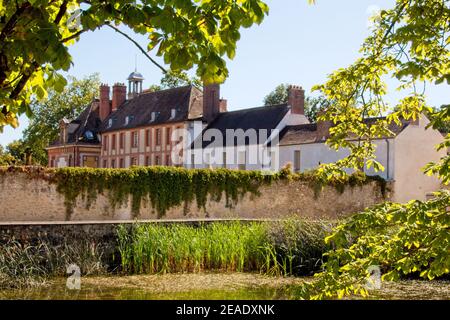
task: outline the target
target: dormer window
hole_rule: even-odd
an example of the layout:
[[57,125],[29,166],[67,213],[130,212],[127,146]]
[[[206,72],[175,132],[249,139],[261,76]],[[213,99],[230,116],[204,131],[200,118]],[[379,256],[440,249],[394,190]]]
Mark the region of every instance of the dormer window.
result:
[[94,135],[92,131],[88,130],[84,133],[84,136],[87,141],[88,140],[94,140]]
[[108,120],[108,128],[112,127],[113,121],[111,118]]
[[150,122],[154,122],[156,119],[156,112],[152,112],[151,115],[151,117]]
[[176,114],[176,110],[177,109],[173,108],[171,110],[171,115],[169,120],[171,120],[175,118]]
[[124,125],[126,126],[130,124],[134,118],[134,116],[132,115],[128,115],[130,116],[126,116]]

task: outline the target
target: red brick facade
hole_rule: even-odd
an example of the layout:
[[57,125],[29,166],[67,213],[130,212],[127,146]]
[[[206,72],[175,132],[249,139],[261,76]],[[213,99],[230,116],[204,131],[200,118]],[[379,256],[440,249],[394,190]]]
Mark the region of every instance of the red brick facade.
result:
[[154,92],[142,92],[142,75],[135,72],[129,76],[131,92],[127,95],[127,87],[122,84],[115,84],[112,89],[112,98],[109,85],[102,84],[99,89],[99,99],[93,102],[78,118],[71,122],[64,120],[61,125],[61,138],[47,148],[50,167],[81,166],[126,168],[135,165],[145,166],[154,165],[182,165],[183,150],[173,150],[175,146],[185,138],[185,130],[189,121],[193,119],[210,122],[221,112],[226,111],[226,100],[220,100],[220,85],[209,85],[204,87],[204,92],[192,86],[181,87]]

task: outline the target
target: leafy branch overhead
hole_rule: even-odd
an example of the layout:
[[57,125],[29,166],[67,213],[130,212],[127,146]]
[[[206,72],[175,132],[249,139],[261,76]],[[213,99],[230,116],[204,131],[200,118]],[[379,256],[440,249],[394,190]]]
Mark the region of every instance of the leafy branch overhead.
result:
[[[399,123],[404,119],[416,120],[423,113],[427,114],[434,128],[443,127],[450,122],[450,105],[445,105],[439,110],[434,110],[426,103],[426,92],[427,84],[444,85],[450,84],[450,53],[448,47],[450,43],[450,10],[448,1],[436,0],[417,1],[397,0],[394,8],[382,11],[373,18],[372,34],[365,40],[360,51],[362,56],[347,68],[340,69],[330,75],[327,82],[316,87],[327,99],[334,102],[319,119],[332,121],[336,124],[331,130],[331,137],[327,143],[334,149],[347,148],[351,151],[350,156],[334,164],[322,167],[323,172],[342,174],[345,168],[361,169],[366,165],[382,171],[382,165],[376,161],[373,140],[378,138],[392,135],[388,128],[390,123]],[[449,156],[440,163],[427,166],[427,174],[437,174],[445,184],[450,181],[448,171]],[[396,84],[395,89],[404,96],[394,104],[387,103],[388,88],[387,79],[392,79],[389,83]],[[366,118],[382,116],[393,110],[385,119],[369,124],[363,120]],[[350,143],[348,136],[359,136],[359,143]],[[448,134],[446,140],[439,148],[447,148],[450,144]]]
[[40,99],[46,98],[49,87],[61,91],[67,82],[58,71],[68,71],[72,63],[72,58],[67,47],[76,42],[86,31],[93,31],[106,25],[114,27],[127,26],[137,33],[149,36],[147,50],[154,50],[173,71],[189,70],[197,65],[197,74],[204,82],[222,82],[229,76],[224,57],[232,59],[235,55],[236,45],[240,37],[240,29],[261,23],[268,12],[267,4],[259,0],[244,0],[240,1],[228,0],[203,1],[185,0],[181,1],[143,0],[138,2],[129,0],[104,0],[76,1],[72,0],[6,1],[0,0],[0,131],[5,125],[18,126],[17,116],[24,113],[31,115],[30,101],[34,95]]

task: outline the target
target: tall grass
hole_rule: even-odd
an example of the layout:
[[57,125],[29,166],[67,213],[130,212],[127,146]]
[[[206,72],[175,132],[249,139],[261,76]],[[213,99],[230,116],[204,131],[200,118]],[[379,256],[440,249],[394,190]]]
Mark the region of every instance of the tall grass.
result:
[[62,276],[67,276],[66,271],[67,266],[74,263],[79,266],[83,275],[96,274],[103,274],[107,272],[107,267],[103,256],[104,250],[103,246],[86,241],[68,243],[64,243],[56,245],[44,240],[40,240],[34,244],[24,244],[15,240],[11,240],[0,245],[0,288],[14,288],[27,287],[44,283],[49,277]]
[[161,273],[184,272],[198,272],[208,270],[235,271],[239,272],[250,271],[256,271],[269,274],[281,274],[286,275],[311,273],[320,267],[322,254],[325,250],[323,240],[325,232],[323,224],[311,223],[290,220],[285,222],[265,223],[242,223],[238,222],[205,224],[198,226],[191,226],[178,224],[170,225],[144,224],[136,224],[130,229],[124,226],[118,227],[118,249],[121,259],[122,271],[126,273]]

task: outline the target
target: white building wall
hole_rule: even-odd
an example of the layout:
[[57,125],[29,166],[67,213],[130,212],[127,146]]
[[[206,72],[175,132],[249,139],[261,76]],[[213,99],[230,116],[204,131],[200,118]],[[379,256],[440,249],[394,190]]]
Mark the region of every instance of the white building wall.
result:
[[394,200],[400,202],[405,202],[414,199],[425,200],[428,193],[438,190],[441,186],[440,181],[435,177],[430,177],[423,174],[423,167],[430,162],[437,162],[446,155],[446,150],[436,151],[435,147],[445,139],[440,132],[431,128],[425,129],[429,122],[427,118],[423,116],[417,125],[411,124],[402,132],[397,136],[395,146],[396,161],[395,164],[395,185]]
[[[310,123],[304,115],[294,114],[293,115],[290,110],[279,123],[273,132],[263,144],[247,146],[228,147],[197,149],[186,149],[186,156],[184,160],[184,166],[187,168],[214,168],[223,167],[222,153],[226,150],[227,156],[227,163],[226,168],[231,169],[239,169],[238,158],[239,151],[245,151],[246,155],[246,162],[245,166],[246,170],[255,170],[268,169],[267,165],[272,170],[277,170],[279,166],[278,159],[280,157],[273,157],[275,161],[265,160],[263,159],[262,152],[267,152],[266,148],[264,144],[268,141],[272,140],[274,136],[278,135],[287,125],[297,125]],[[195,121],[187,125],[190,141],[194,141],[202,132],[205,126],[200,123],[202,122]],[[208,155],[212,154],[219,154],[218,155],[214,164],[208,164],[213,157]],[[195,154],[195,164],[192,166],[192,154]],[[258,152],[258,156],[254,154]],[[233,161],[230,160],[234,157]]]
[[[294,168],[294,152],[298,149],[300,152],[300,171],[303,172],[317,168],[320,164],[327,163],[333,163],[349,155],[349,150],[343,149],[337,151],[328,147],[325,143],[313,143],[309,144],[282,146],[279,147],[280,160],[278,170],[291,163],[293,170]],[[384,167],[384,171],[375,172],[373,168],[365,169],[366,174],[371,175],[379,175],[385,179],[389,180],[394,178],[395,149],[394,148],[395,141],[391,138],[386,140],[377,140],[375,144],[377,148],[376,153],[377,161],[381,163]]]

